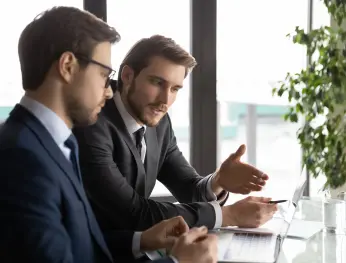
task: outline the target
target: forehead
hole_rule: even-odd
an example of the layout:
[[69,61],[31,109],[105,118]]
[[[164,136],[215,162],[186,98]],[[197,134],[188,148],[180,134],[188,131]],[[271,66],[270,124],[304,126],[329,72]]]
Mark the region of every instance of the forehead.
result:
[[185,77],[186,68],[183,66],[175,63],[165,58],[157,56],[151,58],[147,67],[143,69],[141,73],[145,74],[146,75],[152,75],[160,77],[176,85],[182,85],[183,82]]
[[111,68],[111,43],[107,42],[104,42],[97,44],[94,49],[92,59],[93,59]]

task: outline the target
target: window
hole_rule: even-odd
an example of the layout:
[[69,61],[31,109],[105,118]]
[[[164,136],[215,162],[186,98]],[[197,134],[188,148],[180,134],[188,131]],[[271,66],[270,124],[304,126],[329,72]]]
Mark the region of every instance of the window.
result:
[[[324,3],[324,1],[318,0],[314,0],[313,3],[313,18],[312,29],[317,29],[323,26],[330,26],[331,24],[331,18],[326,7]],[[321,175],[317,178],[313,178],[311,175],[310,180],[310,196],[320,196],[323,186],[326,181],[325,175]]]
[[34,5],[32,1],[10,1],[6,2],[6,12],[3,12],[0,18],[0,31],[3,32],[6,37],[6,41],[2,41],[1,46],[3,51],[2,58],[3,63],[0,64],[0,72],[2,72],[2,84],[0,87],[0,123],[7,118],[9,113],[14,105],[19,101],[24,92],[22,88],[21,75],[17,49],[19,37],[22,31],[25,27],[31,21],[39,14],[47,9],[51,8],[58,5],[63,6],[74,6],[83,9],[83,0],[36,0]]
[[300,175],[301,161],[301,150],[296,137],[296,132],[301,124],[292,124],[283,120],[282,116],[287,110],[287,102],[283,99],[272,96],[272,89],[278,81],[284,80],[287,72],[297,72],[306,66],[306,51],[285,36],[294,31],[296,25],[306,29],[308,18],[308,0],[290,0],[282,1],[268,0],[258,1],[254,0],[248,1],[236,0],[232,1],[218,1],[217,36],[217,94],[219,106],[220,133],[218,158],[220,163],[243,143],[247,144],[247,152],[242,160],[254,165],[268,174],[270,179],[264,191],[257,194],[278,198],[283,198],[289,188],[287,184],[292,183],[293,179]]
[[327,8],[322,0],[313,0],[313,26],[312,24],[313,29],[316,29],[322,26],[330,26],[331,24],[331,18]]
[[[112,64],[113,68],[118,69],[124,57],[131,47],[139,40],[144,37],[149,37],[155,34],[159,34],[172,38],[180,45],[190,52],[190,1],[184,0],[167,1],[157,0],[149,0],[145,1],[135,0],[109,0],[107,3],[107,19],[109,24],[115,27],[121,36],[121,41],[115,45],[112,51]],[[189,77],[184,82],[184,88],[180,90],[177,99],[169,111],[174,131],[177,138],[179,147],[186,159],[189,160],[190,153],[189,134],[189,90]],[[169,192],[161,183],[157,182],[152,195],[154,196],[170,194]]]

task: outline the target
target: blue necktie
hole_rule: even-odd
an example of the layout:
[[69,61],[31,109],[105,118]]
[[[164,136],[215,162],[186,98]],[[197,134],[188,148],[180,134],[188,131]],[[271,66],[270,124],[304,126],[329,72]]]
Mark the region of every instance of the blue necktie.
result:
[[71,162],[74,170],[80,181],[81,181],[81,176],[79,164],[79,159],[78,154],[79,156],[78,149],[78,143],[74,135],[72,133],[67,140],[65,142],[66,147],[67,147],[71,150],[70,159]]

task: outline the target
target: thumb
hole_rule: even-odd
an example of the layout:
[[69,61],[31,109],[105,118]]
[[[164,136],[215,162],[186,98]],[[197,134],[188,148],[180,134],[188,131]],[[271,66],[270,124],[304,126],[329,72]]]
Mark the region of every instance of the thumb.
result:
[[231,154],[229,158],[231,159],[229,160],[235,161],[239,161],[240,159],[244,154],[246,150],[246,147],[243,143],[237,150],[236,152]]

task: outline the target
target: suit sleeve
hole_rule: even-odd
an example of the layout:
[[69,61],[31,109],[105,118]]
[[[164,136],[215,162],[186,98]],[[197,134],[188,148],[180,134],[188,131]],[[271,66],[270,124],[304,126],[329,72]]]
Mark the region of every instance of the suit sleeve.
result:
[[108,231],[104,233],[104,238],[115,262],[125,262],[131,259],[133,260],[134,258],[132,245],[133,241],[134,232],[117,230],[118,231]]
[[159,173],[158,178],[173,194],[179,202],[207,202],[217,200],[208,198],[208,185],[209,177],[201,177],[196,171],[187,161],[179,149],[168,114],[165,120],[168,124],[164,131],[164,141],[166,141],[168,145],[164,161]]
[[0,262],[52,263],[58,262],[73,263],[70,238],[61,222],[61,214],[58,206],[59,202],[59,189],[56,182],[49,176],[49,172],[31,152],[25,150],[15,149],[0,151],[0,176],[1,180],[0,189],[0,256]]
[[212,228],[217,227],[221,227],[222,223],[222,212],[221,207],[226,201],[229,193],[223,192],[224,196],[220,199],[212,192],[211,185],[211,179],[213,174],[202,178],[191,165],[187,161],[179,149],[169,116],[167,115],[165,120],[167,124],[164,133],[164,139],[167,143],[167,150],[164,161],[159,173],[158,178],[170,191],[177,199],[180,203],[189,202],[210,202],[214,209],[214,213],[212,215],[211,213],[204,215],[206,220],[215,222]]
[[116,230],[118,231],[110,231],[107,233],[105,233],[105,239],[110,250],[113,258],[115,262],[129,262],[129,261],[133,262],[158,263],[179,263],[175,257],[171,256],[156,260],[150,261],[145,260],[144,253],[140,255],[142,257],[135,258],[132,252],[133,252],[129,243],[132,243],[133,239],[133,232],[126,231],[122,231]]
[[84,129],[75,130],[74,132],[78,140],[80,148],[80,156],[81,168],[85,187],[92,202],[100,223],[104,227],[105,225],[109,227],[116,226],[116,228],[129,229],[136,231],[142,231],[165,219],[180,215],[184,217],[189,226],[198,226],[205,225],[213,229],[215,222],[215,214],[213,206],[208,203],[173,204],[168,202],[157,202],[139,195],[131,186],[118,169],[117,163],[113,159],[113,147],[117,147],[113,143],[108,125],[105,119],[101,117],[96,124]]

